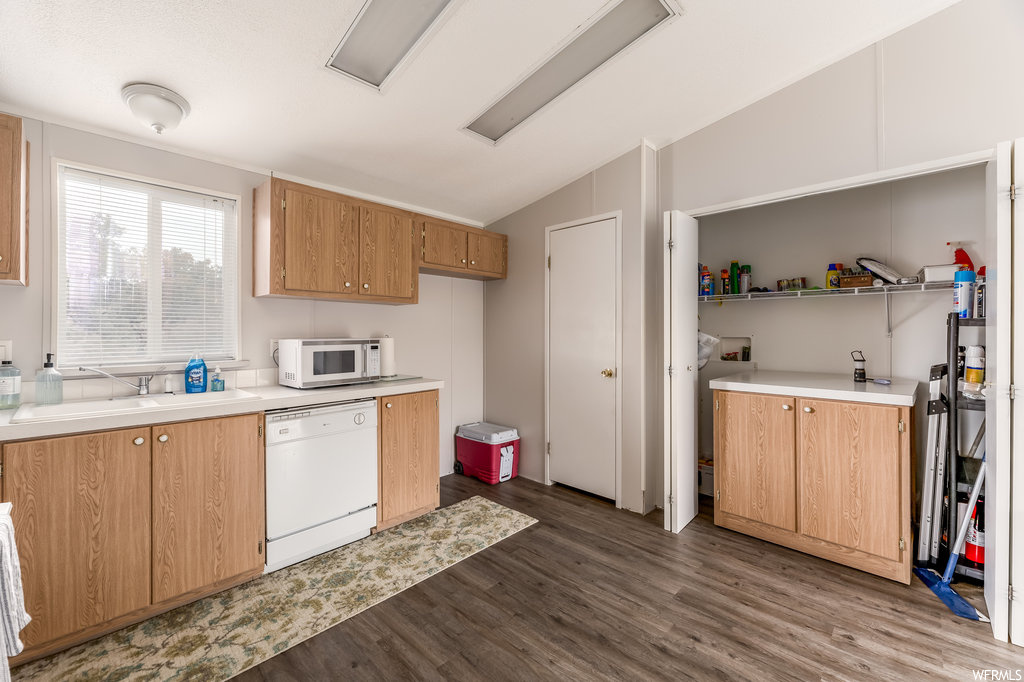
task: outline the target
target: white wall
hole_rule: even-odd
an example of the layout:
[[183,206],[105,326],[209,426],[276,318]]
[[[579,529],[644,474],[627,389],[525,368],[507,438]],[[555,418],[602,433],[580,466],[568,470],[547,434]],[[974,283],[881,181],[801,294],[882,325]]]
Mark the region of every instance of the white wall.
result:
[[[453,461],[453,433],[456,425],[483,418],[483,286],[481,282],[425,275],[420,277],[419,304],[406,306],[264,298],[252,298],[252,189],[266,180],[264,175],[26,118],[24,127],[30,144],[29,253],[29,287],[0,286],[0,338],[14,341],[14,359],[26,378],[33,377],[49,344],[52,285],[52,245],[51,172],[53,158],[231,194],[238,196],[240,280],[240,353],[252,369],[273,369],[270,339],[335,335],[358,336],[389,334],[395,338],[397,371],[446,381],[440,394],[441,474],[451,473]],[[70,394],[93,396],[122,390],[107,379],[67,382]],[[237,377],[250,377],[255,373],[239,373]]]

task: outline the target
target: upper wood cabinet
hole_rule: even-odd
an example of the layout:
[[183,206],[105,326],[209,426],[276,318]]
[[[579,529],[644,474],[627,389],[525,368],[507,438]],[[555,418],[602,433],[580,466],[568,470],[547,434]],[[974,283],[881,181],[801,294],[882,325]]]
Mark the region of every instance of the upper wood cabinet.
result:
[[439,504],[439,427],[438,390],[388,396],[378,399],[379,458],[378,495],[378,531],[435,509]]
[[418,299],[418,235],[415,231],[412,213],[285,180],[273,178],[254,190],[253,225],[254,232],[253,253],[254,261],[253,296],[281,296],[389,303],[416,303]]
[[27,178],[28,146],[24,139],[21,118],[0,114],[0,283],[27,285]]
[[426,273],[477,279],[504,279],[507,272],[507,236],[502,234],[424,216],[416,216],[422,241],[420,270]]
[[27,652],[150,605],[150,428],[143,427],[85,435],[46,439],[5,445],[3,449],[4,500],[13,503],[12,515],[16,529],[26,608],[33,619],[21,634]]
[[263,566],[264,519],[263,454],[258,435],[262,415],[251,414],[239,416],[153,426],[153,495],[153,603],[158,604],[238,576],[259,574]]

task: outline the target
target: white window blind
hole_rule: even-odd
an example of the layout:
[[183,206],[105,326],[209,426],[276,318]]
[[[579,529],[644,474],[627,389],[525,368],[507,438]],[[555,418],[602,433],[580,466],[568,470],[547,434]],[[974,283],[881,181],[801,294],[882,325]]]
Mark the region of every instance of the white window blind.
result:
[[235,201],[61,165],[58,170],[58,270],[55,350],[59,367],[102,366],[185,362],[196,351],[206,360],[237,360],[237,225]]

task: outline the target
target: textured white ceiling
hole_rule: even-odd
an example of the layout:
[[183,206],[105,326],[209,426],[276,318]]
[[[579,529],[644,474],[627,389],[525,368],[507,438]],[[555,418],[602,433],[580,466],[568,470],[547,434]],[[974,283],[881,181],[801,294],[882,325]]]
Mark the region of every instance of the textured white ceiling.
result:
[[[684,13],[650,35],[493,146],[460,130],[607,5],[605,0],[461,0],[429,42],[379,93],[323,67],[364,0],[163,0],[5,0],[0,3],[0,109],[192,154],[321,183],[481,224],[498,219],[648,140],[659,146],[674,141],[802,77],[956,2],[943,0],[677,0]],[[193,114],[177,129],[159,137],[133,119],[119,97],[122,86],[135,81],[153,82],[175,90],[190,102]]]

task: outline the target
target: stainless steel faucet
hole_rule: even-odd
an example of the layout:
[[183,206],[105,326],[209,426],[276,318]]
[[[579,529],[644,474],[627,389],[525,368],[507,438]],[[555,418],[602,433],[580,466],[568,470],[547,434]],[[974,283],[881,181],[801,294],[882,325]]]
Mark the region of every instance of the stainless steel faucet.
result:
[[78,371],[88,371],[97,373],[103,375],[127,385],[138,391],[138,395],[149,395],[149,385],[150,381],[153,377],[153,375],[137,377],[139,381],[138,385],[126,380],[120,378],[99,369],[88,367],[80,366]]

